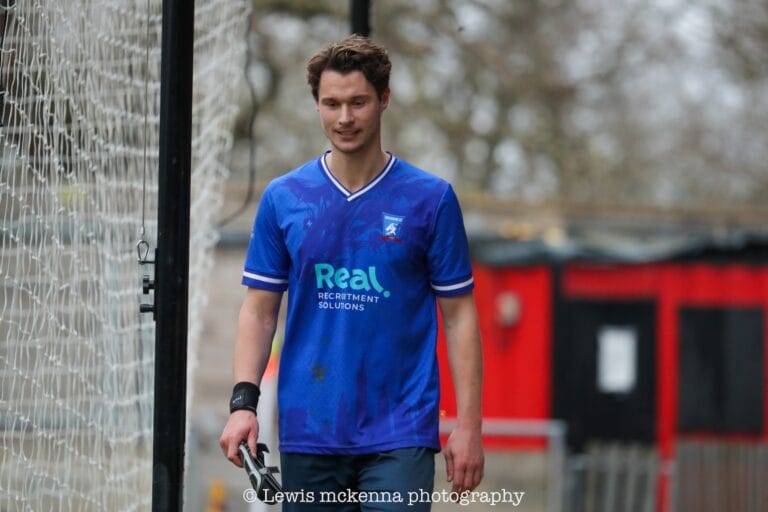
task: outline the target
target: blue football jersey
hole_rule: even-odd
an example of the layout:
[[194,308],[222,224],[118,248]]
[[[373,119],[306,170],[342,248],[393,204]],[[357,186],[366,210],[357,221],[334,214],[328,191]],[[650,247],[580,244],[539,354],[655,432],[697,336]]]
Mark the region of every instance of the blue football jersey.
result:
[[281,357],[278,390],[280,450],[287,452],[327,454],[364,454],[405,447],[423,446],[439,450],[438,425],[439,382],[436,354],[437,325],[436,296],[454,296],[470,292],[474,286],[461,210],[452,187],[445,181],[391,155],[385,168],[366,187],[351,193],[329,172],[324,154],[270,183],[262,196],[249,245],[242,282],[245,286],[275,291],[288,291],[287,327]]

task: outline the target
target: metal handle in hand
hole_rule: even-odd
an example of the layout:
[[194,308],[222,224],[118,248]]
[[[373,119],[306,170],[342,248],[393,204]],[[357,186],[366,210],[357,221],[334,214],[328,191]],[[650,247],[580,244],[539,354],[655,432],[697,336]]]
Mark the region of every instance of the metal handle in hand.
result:
[[264,462],[264,453],[270,452],[264,443],[257,443],[256,457],[253,457],[245,441],[240,443],[239,448],[244,467],[259,500],[268,504],[275,504],[277,492],[282,492],[281,485],[273,475],[279,472],[279,468],[266,466]]

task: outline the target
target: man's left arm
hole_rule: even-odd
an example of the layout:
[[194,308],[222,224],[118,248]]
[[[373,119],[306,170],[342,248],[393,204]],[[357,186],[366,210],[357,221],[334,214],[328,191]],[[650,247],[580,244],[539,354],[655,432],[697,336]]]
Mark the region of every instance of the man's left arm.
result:
[[457,425],[450,435],[444,450],[447,469],[447,480],[452,483],[452,491],[459,493],[474,489],[482,480],[484,472],[484,456],[481,439],[482,414],[481,409],[482,365],[482,353],[477,310],[472,292],[453,297],[438,297],[438,302],[441,309],[451,371],[454,383],[457,407]]

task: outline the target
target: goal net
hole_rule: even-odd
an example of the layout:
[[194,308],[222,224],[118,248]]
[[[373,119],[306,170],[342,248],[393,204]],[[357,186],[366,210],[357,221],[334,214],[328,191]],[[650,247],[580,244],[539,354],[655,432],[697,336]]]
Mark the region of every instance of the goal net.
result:
[[[162,0],[0,0],[0,510],[112,511],[149,509],[151,503],[154,324],[150,315],[140,315],[141,275],[154,270],[138,266],[136,244],[145,223],[147,242],[156,248],[157,188]],[[194,354],[205,299],[203,290],[215,238],[213,224],[221,202],[221,183],[226,176],[233,120],[237,111],[235,86],[242,82],[249,0],[196,0],[192,170],[189,331],[190,354]]]

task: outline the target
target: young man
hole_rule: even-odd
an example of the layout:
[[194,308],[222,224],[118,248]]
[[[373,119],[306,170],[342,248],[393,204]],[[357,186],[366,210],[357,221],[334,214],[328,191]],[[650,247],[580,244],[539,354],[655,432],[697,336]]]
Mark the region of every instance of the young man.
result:
[[[407,501],[421,491],[409,510],[430,510],[426,497],[434,485],[434,452],[439,451],[438,418],[439,387],[436,356],[437,319],[435,297],[441,309],[457,400],[458,421],[443,450],[453,493],[476,488],[483,475],[484,456],[481,444],[481,407],[482,354],[466,238],[458,202],[450,185],[381,149],[381,117],[389,102],[390,63],[386,50],[357,35],[321,50],[308,63],[308,80],[331,150],[272,182],[263,193],[248,250],[243,281],[248,288],[240,314],[234,357],[234,389],[230,417],[219,442],[230,461],[240,466],[237,445],[246,439],[253,452],[259,428],[255,412],[258,386],[269,356],[283,291],[288,291],[287,327],[281,359],[278,390],[281,467],[284,491],[301,491],[299,504],[284,503],[284,510],[402,510],[405,504],[395,502],[398,495]],[[341,503],[362,492],[379,503]]]

